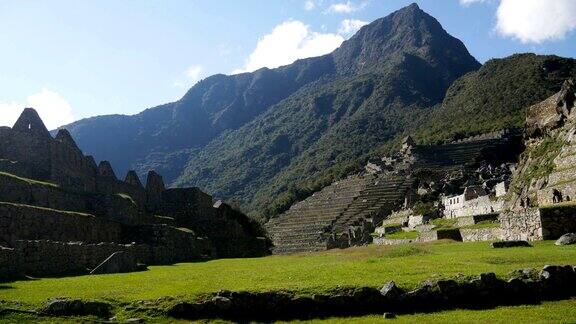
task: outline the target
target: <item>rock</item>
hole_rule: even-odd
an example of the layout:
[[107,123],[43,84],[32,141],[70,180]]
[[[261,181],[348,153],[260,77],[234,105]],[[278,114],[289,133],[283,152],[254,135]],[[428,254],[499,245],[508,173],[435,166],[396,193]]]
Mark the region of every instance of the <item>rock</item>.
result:
[[392,319],[396,318],[396,315],[393,313],[387,312],[383,314],[383,318],[386,319]]
[[553,280],[561,282],[570,281],[574,279],[576,275],[572,266],[565,266],[549,265],[545,265],[540,274],[540,277],[546,280]]
[[562,235],[555,243],[555,245],[559,246],[563,245],[567,245],[576,244],[576,233],[569,233]]
[[40,311],[44,313],[57,316],[83,316],[90,315],[108,318],[111,312],[112,306],[107,303],[96,301],[84,301],[77,299],[56,299],[49,302],[45,308]]
[[228,310],[232,306],[232,302],[230,298],[226,297],[218,296],[216,296],[212,298],[211,301],[216,308],[220,310]]
[[141,266],[136,262],[136,258],[130,253],[122,251],[114,253],[111,255],[94,269],[89,274],[105,274],[118,273],[131,272],[136,271],[141,269]]
[[522,240],[518,241],[502,241],[494,242],[491,244],[492,248],[502,248],[521,247],[532,247],[532,245],[526,241],[520,241]]
[[381,292],[382,296],[389,300],[397,299],[398,298],[402,295],[403,291],[399,288],[396,285],[394,281],[391,281],[386,284],[380,289],[380,294]]
[[130,318],[126,320],[126,323],[145,323],[145,320],[141,318]]
[[508,273],[508,277],[511,279],[528,280],[537,280],[539,276],[539,274],[537,270],[533,268],[524,268],[526,269],[519,270],[515,270]]

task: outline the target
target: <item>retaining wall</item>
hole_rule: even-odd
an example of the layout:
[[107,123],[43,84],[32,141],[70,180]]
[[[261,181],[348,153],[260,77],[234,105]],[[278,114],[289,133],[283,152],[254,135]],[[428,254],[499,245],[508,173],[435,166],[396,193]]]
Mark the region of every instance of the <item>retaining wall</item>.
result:
[[96,217],[92,215],[60,211],[24,205],[18,205],[7,203],[0,203],[0,240],[12,246],[16,240],[28,239],[29,240],[35,239],[61,241],[80,241],[89,243],[108,242],[123,242],[122,231],[123,229],[121,224],[116,222]]
[[494,228],[490,228],[472,229],[460,229],[460,232],[463,242],[488,241],[496,241],[501,239],[502,234],[502,230],[498,227]]

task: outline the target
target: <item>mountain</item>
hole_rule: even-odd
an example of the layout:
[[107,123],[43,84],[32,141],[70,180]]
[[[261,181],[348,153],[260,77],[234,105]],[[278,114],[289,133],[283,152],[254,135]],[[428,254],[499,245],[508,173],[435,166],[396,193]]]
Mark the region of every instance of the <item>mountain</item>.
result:
[[462,42],[448,34],[435,19],[413,4],[363,27],[331,54],[297,61],[287,66],[230,76],[216,75],[203,80],[190,89],[181,100],[147,110],[135,116],[103,116],[82,120],[64,127],[71,132],[83,150],[99,159],[110,160],[120,174],[133,167],[140,175],[151,169],[159,170],[174,186],[195,185],[226,199],[236,199],[252,210],[274,212],[271,208],[279,196],[287,202],[295,197],[282,198],[282,194],[293,191],[296,185],[308,179],[315,179],[310,189],[330,181],[355,168],[358,160],[370,154],[408,129],[413,129],[422,124],[433,109],[441,104],[450,85],[461,76],[480,68],[480,64],[471,56]]
[[502,59],[494,59],[486,62],[480,70],[468,74],[457,80],[451,85],[441,106],[436,109],[426,118],[427,122],[414,131],[413,136],[419,141],[431,143],[449,139],[454,139],[502,129],[506,127],[515,127],[520,128],[524,126],[527,107],[539,102],[559,91],[561,86],[565,80],[576,76],[576,60],[552,55],[518,54]]

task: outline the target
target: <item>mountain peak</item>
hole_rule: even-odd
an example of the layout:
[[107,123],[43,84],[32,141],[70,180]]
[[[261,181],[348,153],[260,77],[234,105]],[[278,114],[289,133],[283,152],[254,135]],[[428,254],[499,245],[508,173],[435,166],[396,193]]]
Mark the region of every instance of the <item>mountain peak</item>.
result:
[[472,57],[462,42],[446,32],[437,20],[419,8],[417,4],[413,3],[367,25],[346,41],[333,54],[339,73],[358,73],[379,72],[385,69],[391,60],[400,60],[407,55],[415,56],[440,68],[451,68],[454,63],[458,69],[465,72],[479,68],[480,64]]

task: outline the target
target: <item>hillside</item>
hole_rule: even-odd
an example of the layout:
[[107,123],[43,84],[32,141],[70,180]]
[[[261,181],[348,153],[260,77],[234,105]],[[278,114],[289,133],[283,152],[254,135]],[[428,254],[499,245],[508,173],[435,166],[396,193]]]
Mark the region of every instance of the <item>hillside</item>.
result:
[[480,67],[461,42],[448,34],[437,21],[413,4],[366,26],[331,54],[316,58],[305,59],[277,69],[264,69],[251,73],[230,76],[218,75],[199,82],[179,101],[147,110],[137,116],[106,116],[83,120],[67,126],[84,150],[98,159],[105,158],[117,165],[118,173],[133,167],[141,174],[152,168],[159,170],[175,186],[190,185],[198,186],[225,198],[237,199],[245,205],[259,195],[258,202],[250,204],[252,209],[270,202],[269,198],[287,190],[291,184],[315,176],[328,167],[339,169],[392,138],[417,121],[417,115],[441,102],[450,84],[459,77]]
[[490,60],[477,72],[470,73],[456,81],[449,89],[442,106],[434,110],[427,123],[416,132],[416,137],[426,142],[431,142],[459,138],[509,127],[524,127],[525,113],[528,107],[547,98],[558,91],[564,81],[568,78],[576,76],[576,60],[554,56],[545,56],[530,54],[518,54],[507,58]]

